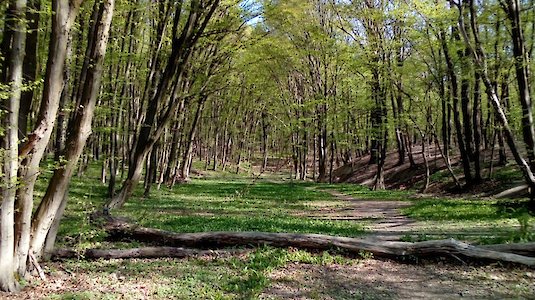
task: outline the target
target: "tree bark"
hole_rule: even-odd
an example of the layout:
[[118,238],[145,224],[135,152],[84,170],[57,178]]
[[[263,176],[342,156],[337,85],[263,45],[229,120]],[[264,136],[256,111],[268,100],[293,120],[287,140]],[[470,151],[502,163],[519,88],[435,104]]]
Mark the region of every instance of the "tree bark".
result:
[[189,181],[189,173],[191,161],[192,159],[193,143],[196,134],[197,128],[202,112],[204,108],[204,104],[206,100],[206,96],[202,95],[199,99],[197,107],[186,142],[185,151],[183,155],[182,160],[180,172],[180,177],[185,181]]
[[9,96],[2,101],[3,111],[0,125],[4,130],[0,143],[0,150],[2,150],[2,159],[0,163],[2,171],[2,182],[0,186],[1,201],[0,208],[0,290],[10,292],[18,291],[19,287],[14,275],[17,267],[16,253],[14,250],[16,245],[15,218],[15,202],[18,179],[19,162],[18,157],[18,122],[23,80],[23,65],[25,52],[26,32],[25,16],[26,12],[26,0],[15,0],[10,3],[11,7],[9,18],[14,18],[11,31],[12,41],[9,53],[9,59],[5,73],[5,84],[9,86]]
[[[38,35],[39,31],[39,27],[41,2],[40,0],[30,0],[28,4],[28,9],[26,13],[26,19],[28,22],[28,30],[25,47],[25,53],[23,71],[24,81],[28,84],[32,85],[36,80],[38,69],[37,54],[39,37]],[[26,138],[28,127],[28,117],[31,111],[31,107],[34,95],[34,88],[30,88],[22,93],[19,114],[19,139],[22,140]]]
[[474,145],[473,153],[474,167],[475,173],[474,178],[475,182],[482,182],[481,169],[481,141],[482,137],[481,118],[481,100],[480,81],[480,77],[479,72],[475,71],[475,81],[473,97],[473,110],[472,114]]
[[140,258],[150,259],[161,258],[183,258],[207,255],[215,255],[219,256],[223,255],[244,253],[244,250],[223,250],[219,251],[215,250],[202,250],[173,247],[141,247],[143,248],[119,249],[88,249],[80,253],[71,249],[56,249],[52,254],[52,259],[56,260],[71,259],[83,259],[87,260],[110,259],[117,259]]
[[90,31],[94,36],[89,37],[90,43],[88,44],[89,62],[82,71],[84,80],[81,87],[82,91],[73,120],[69,126],[69,131],[66,150],[64,155],[66,162],[54,172],[45,195],[33,217],[32,224],[32,237],[30,249],[38,260],[43,254],[45,241],[53,222],[55,218],[60,218],[57,214],[66,193],[72,176],[83,150],[88,137],[91,133],[91,124],[99,91],[110,28],[115,4],[115,0],[106,0],[93,8],[99,10],[93,23],[94,29]]
[[527,152],[527,156],[532,173],[535,171],[535,129],[533,117],[533,110],[530,93],[530,79],[529,68],[530,62],[526,52],[524,36],[520,15],[520,4],[519,0],[507,0],[504,7],[508,18],[512,26],[511,35],[513,42],[513,49],[514,61],[518,91],[519,101],[522,108],[522,130],[524,142]]
[[459,92],[457,75],[455,72],[455,67],[451,56],[449,50],[446,40],[445,33],[441,31],[441,43],[445,58],[447,67],[447,71],[450,83],[451,90],[451,94],[453,99],[453,112],[454,122],[456,133],[459,151],[461,156],[461,160],[465,177],[466,184],[472,180],[471,175],[469,154],[466,149],[465,143],[465,139],[463,133],[463,129],[462,124],[460,119],[459,104]]
[[64,72],[70,33],[81,4],[81,0],[69,1],[54,0],[52,4],[53,13],[52,18],[52,32],[49,44],[50,49],[44,81],[44,88],[36,124],[34,129],[20,149],[19,153],[22,158],[20,175],[24,183],[17,192],[17,207],[18,213],[16,222],[17,230],[17,263],[18,273],[23,277],[26,271],[31,237],[31,222],[33,207],[33,196],[35,183],[39,174],[39,166],[51,137],[55,124],[61,96],[64,86]]

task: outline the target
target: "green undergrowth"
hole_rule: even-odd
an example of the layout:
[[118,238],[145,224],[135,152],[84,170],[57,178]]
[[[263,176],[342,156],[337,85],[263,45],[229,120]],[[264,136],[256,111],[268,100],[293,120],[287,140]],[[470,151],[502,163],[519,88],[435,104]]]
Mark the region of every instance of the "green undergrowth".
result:
[[[366,200],[413,201],[414,205],[402,211],[410,217],[428,223],[431,229],[441,226],[436,224],[454,223],[464,228],[476,224],[493,225],[492,230],[501,231],[500,240],[491,240],[482,234],[478,237],[480,242],[523,241],[534,240],[530,228],[534,220],[514,205],[492,201],[431,199],[414,200],[412,191],[371,191],[367,188],[351,184],[331,185],[289,180],[280,175],[264,175],[256,177],[248,173],[237,174],[204,171],[190,182],[170,188],[163,186],[158,190],[155,186],[148,197],[143,197],[142,183],[123,209],[112,212],[127,217],[143,226],[179,232],[232,231],[248,231],[314,233],[355,237],[365,234],[362,221],[314,218],[320,209],[329,212],[337,209],[344,210],[349,203],[336,198],[324,190],[333,189],[356,198]],[[316,253],[302,250],[261,247],[227,255],[214,254],[182,259],[154,259],[102,260],[94,261],[72,260],[45,266],[48,274],[76,274],[73,290],[49,295],[48,299],[132,299],[136,298],[157,299],[256,299],[261,293],[272,285],[271,274],[282,271],[291,264],[342,265],[359,263],[361,257],[368,258],[369,254],[363,253],[355,259],[342,255],[335,250]],[[99,165],[92,165],[83,175],[74,177],[70,189],[69,203],[60,229],[58,245],[79,249],[92,248],[124,248],[144,246],[134,242],[107,242],[105,232],[90,224],[88,215],[95,210],[99,210],[106,199],[107,186],[99,181]],[[407,237],[408,240],[425,240],[439,237],[424,231],[415,237]],[[37,199],[44,193],[47,174],[39,181]],[[516,225],[513,231],[504,232],[502,227],[504,223]]]
[[[314,202],[337,202],[332,195],[312,188],[316,184],[282,179],[279,175],[266,175],[261,177],[251,177],[248,173],[234,174],[227,172],[221,177],[222,172],[204,172],[203,176],[198,176],[190,182],[176,185],[172,188],[163,186],[159,190],[155,185],[148,197],[143,197],[143,183],[139,184],[133,196],[122,209],[114,211],[113,214],[124,216],[143,226],[178,232],[234,231],[288,232],[293,233],[313,233],[355,237],[361,235],[364,231],[361,223],[344,220],[325,220],[309,217],[308,212],[314,211]],[[99,165],[93,164],[80,176],[74,176],[70,186],[68,206],[61,224],[58,240],[60,246],[82,249],[90,247],[116,247],[105,242],[105,234],[101,229],[90,224],[89,214],[100,209],[106,200],[107,185],[99,180]],[[51,172],[45,172],[37,185],[37,200],[43,195]]]
[[255,231],[278,232],[315,233],[348,236],[357,236],[363,233],[361,225],[354,222],[342,221],[320,220],[306,216],[306,212],[311,210],[310,203],[316,201],[335,201],[332,196],[326,193],[308,189],[311,183],[275,182],[260,180],[253,182],[243,179],[194,179],[192,182],[175,186],[172,190],[165,188],[153,192],[149,198],[136,197],[129,201],[123,209],[118,212],[135,220],[144,226],[154,227],[179,232],[228,231]]
[[[497,243],[524,242],[535,241],[535,234],[533,226],[535,223],[535,217],[531,216],[523,205],[524,200],[497,200],[485,199],[477,200],[455,199],[426,199],[414,201],[414,205],[402,210],[409,217],[435,225],[435,229],[445,228],[445,224],[454,224],[458,229],[454,237],[462,239],[469,235],[478,242],[483,243]],[[432,237],[422,233],[419,238],[419,240],[431,239]]]
[[[328,265],[332,264],[347,265],[357,264],[361,259],[350,259],[339,255],[326,252],[314,253],[293,249],[281,249],[269,247],[262,247],[243,254],[225,257],[209,256],[186,259],[160,259],[102,260],[90,262],[82,261],[68,261],[62,264],[61,268],[52,267],[49,271],[53,274],[57,272],[64,272],[80,274],[95,287],[90,291],[84,291],[50,295],[48,299],[132,299],[141,297],[148,299],[256,299],[261,292],[271,284],[270,273],[289,264],[296,263],[319,265]],[[139,295],[140,285],[147,294]],[[126,288],[136,286],[136,291]]]

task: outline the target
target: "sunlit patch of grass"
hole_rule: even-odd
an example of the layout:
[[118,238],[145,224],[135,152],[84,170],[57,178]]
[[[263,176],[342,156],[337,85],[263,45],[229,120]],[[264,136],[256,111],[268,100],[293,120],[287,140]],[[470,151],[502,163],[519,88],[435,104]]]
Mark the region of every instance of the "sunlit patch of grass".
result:
[[137,198],[131,200],[119,213],[126,215],[140,222],[142,225],[180,232],[227,231],[255,231],[317,233],[337,235],[354,236],[362,234],[363,230],[360,224],[350,221],[317,220],[306,217],[296,217],[297,213],[312,209],[310,203],[316,201],[336,201],[332,196],[326,193],[307,189],[310,184],[289,183],[277,183],[262,181],[254,183],[244,181],[194,180],[190,183],[176,186],[171,190],[165,189],[155,192],[147,199]]
[[399,190],[384,190],[372,191],[369,187],[361,185],[354,184],[350,184],[344,183],[346,184],[324,185],[318,185],[317,189],[334,190],[357,199],[368,200],[397,201],[402,201],[407,200],[408,197],[414,195],[415,191]]
[[499,209],[497,200],[475,200],[453,199],[429,199],[427,200],[415,201],[414,205],[403,210],[408,216],[423,220],[456,220],[460,221],[477,220],[495,220],[515,218],[523,214],[524,210],[514,210],[506,212]]
[[[462,229],[455,232],[460,232],[455,237],[461,239],[468,235],[482,243],[493,243],[522,242],[535,241],[535,234],[533,234],[532,226],[535,222],[535,217],[529,215],[526,209],[521,204],[516,208],[508,208],[504,201],[494,200],[438,199],[428,199],[424,200],[415,201],[413,205],[402,210],[404,214],[412,218],[423,221],[438,222],[437,229],[448,223],[454,222],[457,227]],[[479,228],[483,229],[476,238],[477,232],[467,232],[476,230]],[[447,233],[447,228],[443,230]],[[466,231],[463,235],[463,230]]]

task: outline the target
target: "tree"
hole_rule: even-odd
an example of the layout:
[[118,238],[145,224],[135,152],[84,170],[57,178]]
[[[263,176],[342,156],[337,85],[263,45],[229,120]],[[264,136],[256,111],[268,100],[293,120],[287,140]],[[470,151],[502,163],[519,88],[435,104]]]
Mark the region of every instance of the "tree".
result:
[[63,156],[66,162],[55,171],[49,183],[46,193],[33,216],[30,247],[30,253],[38,259],[43,255],[46,238],[55,218],[61,218],[62,212],[60,208],[63,202],[67,200],[69,183],[88,138],[91,133],[91,124],[94,113],[101,82],[104,58],[106,53],[109,34],[115,4],[115,0],[106,0],[101,2],[96,1],[92,13],[92,26],[88,36],[88,45],[85,62],[81,74],[83,79],[81,96],[77,101],[77,105],[73,120],[69,126],[65,152]]
[[23,183],[17,191],[17,208],[18,212],[16,226],[17,240],[18,273],[24,277],[27,263],[27,258],[30,245],[30,239],[31,221],[33,209],[33,198],[34,188],[39,172],[39,167],[52,134],[57,117],[60,100],[64,86],[63,77],[71,29],[78,13],[82,0],[64,1],[55,0],[52,4],[53,16],[51,34],[49,45],[49,54],[44,82],[44,88],[35,127],[21,147],[19,154],[22,159],[20,176]]
[[[187,10],[181,0],[175,7],[172,30],[172,49],[162,74],[158,79],[154,93],[150,94],[144,121],[139,131],[130,164],[127,177],[124,182],[120,191],[105,204],[110,209],[121,207],[132,194],[141,177],[143,167],[146,157],[160,137],[180,103],[180,89],[185,71],[193,50],[208,24],[219,4],[219,0],[192,0]],[[187,17],[185,24],[181,24],[182,17]],[[153,65],[159,58],[156,52],[156,60],[153,60]]]
[[8,89],[9,96],[2,100],[3,105],[1,122],[2,136],[0,147],[2,162],[2,183],[0,187],[1,200],[0,213],[0,270],[0,290],[13,292],[18,290],[18,284],[14,276],[17,264],[14,253],[15,245],[15,232],[14,228],[15,218],[15,199],[18,182],[17,174],[19,166],[18,161],[18,121],[23,79],[23,67],[26,37],[26,26],[25,17],[27,4],[25,0],[12,0],[10,4],[10,10],[7,16],[12,19],[10,50],[8,54],[9,58],[6,62],[4,86]]

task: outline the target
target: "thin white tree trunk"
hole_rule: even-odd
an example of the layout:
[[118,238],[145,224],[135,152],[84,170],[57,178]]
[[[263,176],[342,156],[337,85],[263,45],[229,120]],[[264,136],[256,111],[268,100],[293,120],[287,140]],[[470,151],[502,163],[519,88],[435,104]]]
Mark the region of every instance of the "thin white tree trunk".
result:
[[23,73],[23,64],[25,52],[26,26],[25,20],[26,6],[26,0],[16,0],[13,4],[13,18],[15,18],[13,32],[13,36],[9,66],[7,77],[7,82],[10,86],[10,94],[8,99],[4,103],[5,111],[2,112],[3,116],[1,126],[4,130],[4,135],[1,142],[2,162],[2,181],[0,185],[1,202],[0,207],[0,290],[11,292],[18,291],[18,284],[14,276],[16,264],[14,252],[15,244],[14,216],[15,214],[15,199],[18,180],[17,176],[19,163],[18,162],[18,118],[20,105]]

